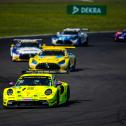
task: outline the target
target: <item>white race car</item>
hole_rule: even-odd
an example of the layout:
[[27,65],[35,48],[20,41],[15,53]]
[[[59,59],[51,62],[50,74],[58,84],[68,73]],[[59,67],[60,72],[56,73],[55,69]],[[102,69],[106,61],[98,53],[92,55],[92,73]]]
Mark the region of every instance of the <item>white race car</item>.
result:
[[10,53],[12,61],[28,61],[30,57],[35,56],[35,55],[40,53],[41,52],[42,44],[42,39],[15,39],[12,41],[17,43],[16,44],[12,44],[10,48]]
[[53,36],[52,39],[52,44],[55,45],[67,45],[82,46],[87,46],[88,44],[88,36],[86,31],[89,29],[72,28],[67,28],[65,29],[61,32],[57,32],[57,35]]

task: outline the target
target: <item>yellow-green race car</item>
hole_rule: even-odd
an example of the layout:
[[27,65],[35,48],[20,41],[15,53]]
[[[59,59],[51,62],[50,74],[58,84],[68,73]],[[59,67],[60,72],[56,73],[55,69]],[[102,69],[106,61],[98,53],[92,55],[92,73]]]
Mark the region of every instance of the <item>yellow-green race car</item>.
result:
[[41,107],[45,106],[50,107],[55,107],[61,104],[67,103],[70,97],[70,88],[68,83],[60,81],[57,81],[55,75],[44,73],[42,73],[38,71],[29,71],[31,72],[26,72],[26,73],[20,76],[16,83],[12,82],[10,82],[11,86],[12,84],[13,86],[4,89],[3,94],[3,106],[4,108],[23,107],[33,107],[37,106]]
[[76,62],[76,56],[73,54],[69,52],[68,52],[66,48],[76,48],[72,46],[48,46],[44,45],[43,47],[42,45],[42,52],[38,55],[37,55],[32,58],[30,58],[29,63],[30,70],[38,70],[49,71],[56,73],[54,72],[65,73],[69,73],[67,72],[75,70]]

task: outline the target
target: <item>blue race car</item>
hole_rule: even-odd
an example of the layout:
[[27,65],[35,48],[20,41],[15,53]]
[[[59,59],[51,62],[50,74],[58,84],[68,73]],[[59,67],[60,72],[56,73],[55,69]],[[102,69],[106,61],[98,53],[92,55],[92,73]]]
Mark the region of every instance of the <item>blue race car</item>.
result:
[[117,31],[114,35],[114,40],[117,41],[122,41],[126,40],[126,29],[122,30],[124,31]]
[[58,32],[57,35],[53,36],[52,39],[52,44],[55,45],[67,45],[82,46],[87,46],[88,44],[88,36],[86,32],[88,29],[73,28],[68,28],[64,29],[62,32]]

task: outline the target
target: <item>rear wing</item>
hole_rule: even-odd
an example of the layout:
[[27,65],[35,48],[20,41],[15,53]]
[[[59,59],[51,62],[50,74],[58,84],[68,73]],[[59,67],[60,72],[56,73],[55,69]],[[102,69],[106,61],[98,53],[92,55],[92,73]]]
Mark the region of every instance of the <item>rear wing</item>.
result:
[[74,46],[48,46],[45,44],[43,44],[42,47],[43,49],[50,48],[50,49],[53,48],[51,49],[59,48],[72,49],[77,48]]
[[67,71],[63,71],[53,70],[29,70],[31,69],[28,70],[24,71],[26,70],[22,71],[22,74],[45,74],[43,73],[52,74],[62,74],[67,73]]
[[82,28],[82,31],[86,32],[90,30],[87,28]]
[[13,39],[13,42],[22,42],[24,43],[27,42],[25,43],[30,42],[32,43],[37,42],[42,42],[42,39]]
[[79,31],[81,30],[84,31],[88,31],[90,29],[86,28],[66,28],[62,31],[68,30],[72,30]]

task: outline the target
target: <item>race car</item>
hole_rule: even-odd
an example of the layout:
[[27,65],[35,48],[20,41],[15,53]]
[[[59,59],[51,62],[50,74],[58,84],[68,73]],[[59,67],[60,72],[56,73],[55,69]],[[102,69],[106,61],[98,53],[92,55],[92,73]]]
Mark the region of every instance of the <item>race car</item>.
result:
[[67,72],[71,71],[75,70],[76,62],[76,56],[69,52],[68,52],[66,48],[76,48],[72,46],[71,47],[67,46],[49,46],[43,45],[42,47],[42,51],[39,55],[33,56],[35,57],[30,58],[29,62],[29,66],[30,70],[39,70],[48,71],[54,73],[69,73]]
[[36,106],[43,107],[55,107],[57,106],[68,102],[70,97],[70,87],[68,83],[62,81],[58,81],[56,78],[56,76],[51,74],[43,73],[40,71],[26,71],[26,73],[21,75],[17,81],[15,82],[17,83],[11,82],[10,81],[11,86],[7,88],[4,89],[3,94],[3,107],[5,108],[24,107],[38,107]]
[[35,55],[40,53],[41,52],[42,40],[43,39],[15,39],[12,41],[16,44],[12,44],[10,49],[10,53],[12,61],[28,61],[30,57],[35,56]]
[[82,46],[87,46],[88,44],[88,36],[86,32],[88,29],[73,28],[68,28],[64,29],[62,32],[58,32],[57,35],[53,36],[52,39],[52,44],[55,45],[67,45]]
[[117,41],[122,41],[126,40],[126,29],[122,30],[124,31],[119,31],[114,34],[114,40]]

